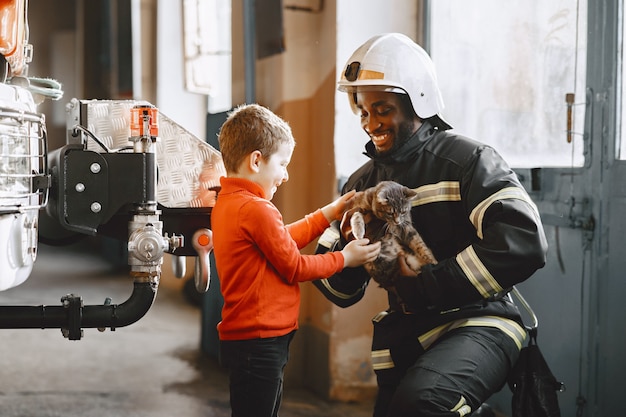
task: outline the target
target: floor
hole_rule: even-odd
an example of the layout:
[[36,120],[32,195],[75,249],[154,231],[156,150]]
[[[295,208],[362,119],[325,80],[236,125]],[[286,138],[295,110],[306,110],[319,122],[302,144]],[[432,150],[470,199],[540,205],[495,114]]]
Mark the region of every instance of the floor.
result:
[[[96,329],[85,329],[81,340],[71,341],[64,338],[59,329],[0,329],[0,414],[4,417],[109,417],[113,416],[136,417],[161,417],[230,416],[226,375],[214,359],[200,350],[201,309],[186,297],[179,282],[166,282],[162,280],[154,305],[142,319],[130,326],[101,332]],[[71,293],[81,295],[85,305],[102,304],[107,296],[115,304],[122,304],[132,292],[132,280],[124,268],[116,267],[91,243],[61,247],[40,245],[34,269],[28,280],[20,286],[0,293],[0,305],[60,305],[61,296]],[[349,404],[324,401],[308,391],[290,389],[287,385],[280,417],[326,416],[331,417],[363,417],[371,415],[371,404]]]

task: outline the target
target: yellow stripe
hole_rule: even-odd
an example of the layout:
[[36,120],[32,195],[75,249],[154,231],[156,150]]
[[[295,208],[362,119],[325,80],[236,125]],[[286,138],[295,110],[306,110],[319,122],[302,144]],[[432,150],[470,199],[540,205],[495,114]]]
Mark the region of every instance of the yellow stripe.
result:
[[455,412],[460,408],[465,405],[467,404],[466,399],[461,395],[460,399],[458,402],[450,411]]
[[389,349],[384,349],[382,350],[371,351],[372,365],[372,369],[377,370],[390,369],[396,367],[391,356]]
[[513,321],[496,317],[484,317],[483,320],[479,319],[468,320],[468,323],[461,327],[475,326],[484,327],[495,327],[501,330],[515,342],[518,348],[521,349],[526,334],[523,328]]
[[375,79],[380,80],[384,79],[384,73],[382,72],[370,70],[361,69],[359,72],[358,76],[358,80],[368,80]]
[[516,322],[512,320],[495,316],[480,317],[457,320],[437,327],[422,335],[418,339],[423,348],[426,350],[437,340],[443,335],[449,331],[457,328],[474,326],[483,327],[493,327],[499,329],[512,339],[520,350],[526,337],[525,329]]
[[[478,317],[456,320],[437,327],[419,336],[418,340],[425,351],[443,335],[452,330],[463,327],[491,327],[499,329],[506,335],[511,338],[520,350],[526,337],[526,330],[515,321],[506,318],[495,316],[483,316]],[[374,370],[390,369],[395,367],[391,354],[389,349],[371,351],[372,366]]]
[[[477,235],[481,240],[483,237],[482,224],[484,216],[488,208],[496,201],[507,199],[518,199],[524,201],[531,207],[537,218],[539,218],[539,213],[535,204],[530,198],[523,188],[515,187],[509,187],[500,190],[478,204],[470,214],[470,220],[477,231]],[[414,189],[418,194],[418,197],[412,201],[412,206],[418,206],[431,203],[461,200],[460,189],[460,183],[457,181],[442,181],[438,183],[425,185]]]
[[334,296],[341,299],[349,299],[353,297],[359,293],[360,289],[351,294],[348,294],[340,292],[336,290],[332,287],[328,281],[328,279],[322,279],[318,281],[326,288],[326,290]]
[[395,367],[395,364],[392,362],[388,362],[390,363],[386,363],[377,365],[372,365],[372,369],[375,370],[380,370],[391,369]]
[[328,227],[323,233],[318,240],[318,244],[329,249],[338,241],[340,237],[339,233],[336,229]]
[[[332,248],[339,239],[340,237],[339,233],[336,229],[328,227],[323,233],[318,240],[318,244],[328,249]],[[359,293],[360,289],[351,294],[342,293],[334,289],[330,284],[327,279],[323,279],[319,281],[326,289],[329,293],[338,298],[343,299],[349,299],[353,297]]]
[[470,414],[472,410],[470,406],[467,403],[466,399],[462,396],[461,396],[459,401],[450,411],[454,413],[457,413],[459,417],[463,417]]
[[487,210],[494,202],[507,199],[518,199],[527,202],[537,217],[539,217],[538,210],[534,203],[523,189],[518,187],[509,187],[500,190],[486,199],[484,200],[475,207],[470,214],[470,220],[477,231],[477,235],[481,240],[483,237],[482,225],[484,216]]
[[456,260],[459,265],[470,282],[484,298],[488,298],[494,294],[504,290],[480,260],[472,246],[469,246],[456,256]]
[[437,339],[447,332],[453,328],[455,322],[450,322],[432,329],[426,333],[420,336],[418,339],[424,350],[428,349]]
[[412,201],[412,206],[418,206],[435,202],[456,201],[461,201],[459,181],[443,181],[435,184],[425,185],[414,189],[418,194],[417,198]]

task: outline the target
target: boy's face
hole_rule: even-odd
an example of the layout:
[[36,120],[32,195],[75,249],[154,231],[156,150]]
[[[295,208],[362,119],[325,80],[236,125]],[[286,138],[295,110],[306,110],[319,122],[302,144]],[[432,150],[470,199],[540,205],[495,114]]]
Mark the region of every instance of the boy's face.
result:
[[292,156],[293,151],[293,147],[286,143],[283,143],[279,145],[277,152],[271,155],[268,160],[261,159],[258,172],[255,181],[264,189],[266,198],[271,201],[278,187],[289,179],[287,168]]

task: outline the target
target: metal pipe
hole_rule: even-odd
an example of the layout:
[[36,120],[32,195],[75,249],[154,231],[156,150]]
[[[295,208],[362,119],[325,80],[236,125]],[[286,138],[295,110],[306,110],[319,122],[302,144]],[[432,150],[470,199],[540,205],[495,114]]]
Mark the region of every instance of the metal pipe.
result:
[[155,282],[136,281],[131,296],[123,303],[118,305],[114,304],[92,305],[83,306],[80,297],[72,295],[63,296],[61,306],[0,306],[0,328],[9,329],[44,328],[59,328],[67,332],[67,337],[72,340],[78,340],[81,336],[81,328],[97,328],[102,329],[108,327],[112,330],[118,327],[123,327],[134,323],[143,317],[153,304],[159,285]]

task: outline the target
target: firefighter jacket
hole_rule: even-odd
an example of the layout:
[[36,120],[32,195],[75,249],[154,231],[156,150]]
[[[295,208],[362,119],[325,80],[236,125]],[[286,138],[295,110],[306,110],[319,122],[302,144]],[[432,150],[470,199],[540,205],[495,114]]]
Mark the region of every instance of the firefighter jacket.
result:
[[[525,280],[546,263],[547,242],[537,208],[509,166],[493,148],[448,131],[436,129],[427,120],[416,133],[400,146],[383,155],[377,155],[371,141],[366,144],[366,155],[371,159],[352,174],[343,188],[344,193],[353,189],[361,191],[384,180],[393,180],[415,190],[420,195],[414,200],[411,213],[413,224],[435,256],[439,263],[424,267],[418,277],[397,277],[395,281],[397,295],[388,291],[389,309],[373,321],[379,321],[389,312],[410,317],[410,331],[419,341],[418,349],[425,349],[447,331],[462,326],[491,326],[499,328],[514,339],[520,349],[526,334],[517,308],[508,297],[503,297],[512,286]],[[341,307],[353,305],[361,299],[370,280],[363,267],[347,268],[327,279],[314,281],[314,285],[331,301]],[[318,240],[317,253],[341,249],[345,243],[335,222]],[[374,340],[373,362],[376,370],[376,341]]]

